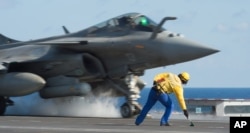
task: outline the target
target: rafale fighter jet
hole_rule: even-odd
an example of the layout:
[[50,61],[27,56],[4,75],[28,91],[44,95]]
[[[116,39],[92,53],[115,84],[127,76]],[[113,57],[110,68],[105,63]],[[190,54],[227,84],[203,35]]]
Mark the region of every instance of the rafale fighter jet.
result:
[[175,20],[175,17],[164,17],[158,25],[148,17],[139,13],[130,13],[115,17],[106,21],[77,32],[71,33],[64,27],[65,35],[51,37],[28,41],[18,41],[4,36],[0,34],[0,114],[4,115],[7,106],[14,103],[9,97],[23,96],[38,92],[43,99],[73,96],[80,96],[97,95],[112,90],[112,96],[126,96],[126,102],[121,107],[121,115],[125,118],[131,117],[139,113],[141,108],[137,100],[140,96],[140,92],[145,84],[139,77],[143,75],[145,70],[184,62],[200,58],[218,52],[218,50],[204,46],[196,42],[187,39],[177,34],[170,32],[163,28],[163,24],[168,20]]

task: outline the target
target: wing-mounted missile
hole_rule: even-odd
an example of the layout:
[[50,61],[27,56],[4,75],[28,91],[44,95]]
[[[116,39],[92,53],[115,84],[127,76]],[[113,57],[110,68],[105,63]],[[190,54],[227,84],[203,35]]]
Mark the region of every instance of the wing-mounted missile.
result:
[[166,17],[161,20],[161,21],[154,30],[150,38],[151,39],[155,39],[156,38],[159,31],[163,25],[167,20],[175,20],[178,18],[174,17]]
[[0,77],[0,95],[2,96],[6,96],[10,97],[15,96],[22,96],[30,94],[39,90],[43,88],[45,84],[45,83],[44,79],[37,75],[32,73],[18,72],[12,72],[14,73],[1,74]]

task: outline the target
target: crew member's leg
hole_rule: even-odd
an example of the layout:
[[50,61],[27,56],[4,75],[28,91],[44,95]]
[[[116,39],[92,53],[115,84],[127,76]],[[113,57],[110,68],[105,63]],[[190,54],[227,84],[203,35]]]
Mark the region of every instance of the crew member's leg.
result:
[[158,97],[157,98],[158,92],[156,90],[152,89],[151,89],[149,93],[147,101],[139,115],[137,117],[135,123],[136,125],[140,125],[143,121],[149,111],[156,102]]
[[168,125],[169,123],[168,124],[169,116],[171,115],[173,107],[172,101],[168,94],[164,93],[162,93],[159,98],[159,101],[164,105],[166,109],[165,108],[165,113],[163,115],[161,119],[161,121],[160,125]]

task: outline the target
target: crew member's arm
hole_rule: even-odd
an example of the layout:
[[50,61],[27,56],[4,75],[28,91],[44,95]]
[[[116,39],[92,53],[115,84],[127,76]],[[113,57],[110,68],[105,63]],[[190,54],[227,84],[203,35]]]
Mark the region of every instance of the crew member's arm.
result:
[[180,106],[182,110],[186,110],[186,104],[184,98],[183,92],[183,88],[180,86],[176,86],[173,91],[174,91],[175,94]]
[[188,111],[187,110],[185,101],[183,93],[183,88],[181,86],[177,86],[174,88],[174,92],[178,101],[180,106],[183,111],[184,115],[188,118]]

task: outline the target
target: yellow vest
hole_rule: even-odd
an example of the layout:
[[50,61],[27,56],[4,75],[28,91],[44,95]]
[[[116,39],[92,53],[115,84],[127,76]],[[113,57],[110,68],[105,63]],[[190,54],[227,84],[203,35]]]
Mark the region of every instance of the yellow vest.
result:
[[170,73],[161,73],[157,75],[154,78],[154,82],[156,83],[157,89],[161,92],[171,94],[169,93],[174,93],[178,101],[180,106],[183,109],[181,110],[186,110],[186,106],[184,98],[183,91],[182,83],[178,76],[174,74]]

